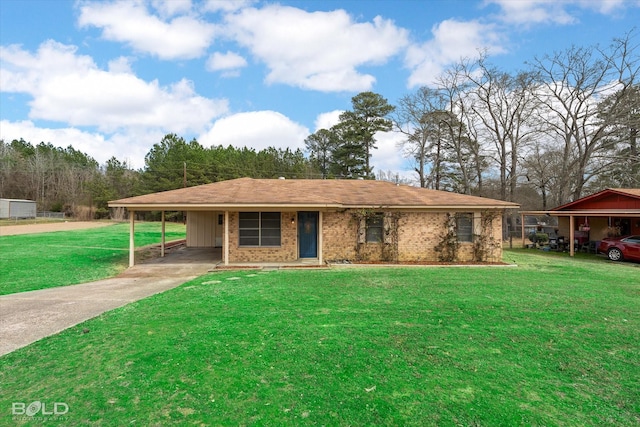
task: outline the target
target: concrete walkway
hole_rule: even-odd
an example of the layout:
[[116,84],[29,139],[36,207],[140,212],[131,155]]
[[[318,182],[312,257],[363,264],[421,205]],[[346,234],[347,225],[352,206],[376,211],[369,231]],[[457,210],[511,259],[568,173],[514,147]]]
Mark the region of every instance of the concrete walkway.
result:
[[25,346],[47,336],[52,335],[110,310],[178,286],[201,275],[214,268],[218,261],[211,249],[180,248],[169,252],[165,258],[156,258],[128,269],[117,277],[94,282],[0,296],[0,356]]

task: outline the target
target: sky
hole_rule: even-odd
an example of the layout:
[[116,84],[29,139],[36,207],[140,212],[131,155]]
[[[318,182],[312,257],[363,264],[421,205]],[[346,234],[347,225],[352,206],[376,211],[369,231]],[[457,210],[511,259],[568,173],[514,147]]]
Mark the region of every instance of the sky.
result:
[[[606,45],[640,25],[640,0],[333,0],[263,1],[241,0],[136,0],[114,1],[0,0],[0,138],[6,142],[21,138],[35,145],[43,141],[61,147],[72,146],[104,164],[112,155],[136,169],[144,167],[144,156],[165,134],[174,133],[188,141],[194,138],[204,146],[220,145],[263,149],[268,147],[304,149],[304,138],[320,129],[336,124],[340,113],[351,108],[351,98],[364,90],[380,94],[392,104],[423,86],[431,86],[440,73],[464,57],[469,59],[486,50],[490,62],[509,72],[526,68],[525,62],[574,46]],[[377,148],[371,156],[375,172],[382,170],[411,176],[410,165],[398,147],[402,135],[391,132],[377,135]]]

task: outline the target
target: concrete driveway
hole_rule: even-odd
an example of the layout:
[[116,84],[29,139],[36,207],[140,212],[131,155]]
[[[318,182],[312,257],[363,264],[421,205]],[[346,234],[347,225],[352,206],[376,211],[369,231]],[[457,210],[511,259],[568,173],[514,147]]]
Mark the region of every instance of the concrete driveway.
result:
[[54,334],[110,310],[178,286],[203,274],[214,268],[217,263],[216,255],[212,249],[181,248],[170,251],[165,258],[156,258],[128,269],[117,277],[94,282],[0,296],[0,356],[18,349],[47,336]]

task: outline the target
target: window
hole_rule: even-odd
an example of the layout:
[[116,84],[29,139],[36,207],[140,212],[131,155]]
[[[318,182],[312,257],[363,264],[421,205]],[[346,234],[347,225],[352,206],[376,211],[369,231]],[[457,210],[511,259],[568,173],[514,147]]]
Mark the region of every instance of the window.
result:
[[383,241],[383,213],[377,213],[367,217],[366,220],[366,242],[379,243]]
[[239,212],[239,246],[281,246],[281,212]]
[[456,215],[456,223],[457,237],[459,242],[473,242],[473,214],[469,213],[460,213]]

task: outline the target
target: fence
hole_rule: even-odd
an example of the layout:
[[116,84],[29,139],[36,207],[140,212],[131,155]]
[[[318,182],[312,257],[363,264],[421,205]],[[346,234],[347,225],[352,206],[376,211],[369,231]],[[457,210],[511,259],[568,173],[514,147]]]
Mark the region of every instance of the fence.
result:
[[65,219],[65,214],[66,213],[62,212],[40,211],[42,212],[37,212],[37,217],[40,218]]

